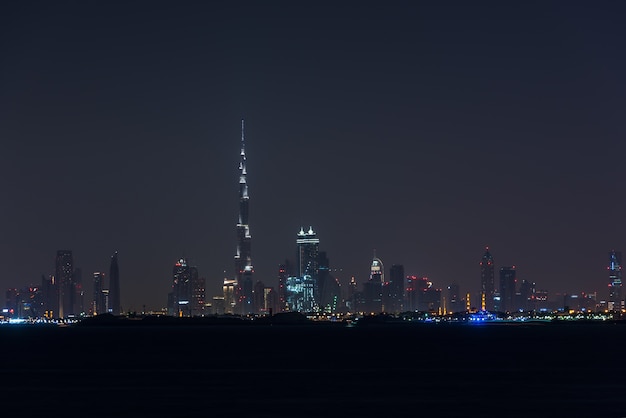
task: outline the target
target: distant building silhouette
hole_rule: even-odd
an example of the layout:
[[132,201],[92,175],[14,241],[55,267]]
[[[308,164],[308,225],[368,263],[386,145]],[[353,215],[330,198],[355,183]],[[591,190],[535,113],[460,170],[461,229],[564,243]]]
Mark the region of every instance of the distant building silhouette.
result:
[[73,258],[72,251],[68,250],[58,250],[56,257],[55,275],[59,291],[59,317],[64,318],[75,314],[75,286],[73,276],[74,271],[73,266]]
[[92,305],[91,309],[93,314],[96,315],[103,314],[107,312],[104,290],[105,273],[101,272],[93,272],[93,290]]
[[499,289],[500,299],[500,303],[498,310],[503,312],[514,311],[515,309],[516,281],[516,270],[514,265],[510,267],[502,267],[500,270],[500,285]]
[[404,297],[405,277],[404,266],[399,264],[395,264],[390,267],[389,275],[383,286],[383,307],[385,312],[392,313],[400,313],[404,308]]
[[338,281],[330,272],[330,263],[325,251],[320,251],[318,257],[318,275],[316,288],[318,293],[316,297],[321,311],[328,313],[336,313],[341,304],[341,288]]
[[83,316],[85,314],[84,295],[84,291],[82,277],[82,270],[79,268],[75,268],[73,273],[74,289],[75,293],[74,302],[74,310],[75,315],[79,316]]
[[536,310],[536,298],[535,294],[536,288],[536,283],[525,280],[522,281],[519,287],[519,293],[520,299],[518,303],[518,308],[524,311],[532,311]]
[[109,291],[108,295],[109,301],[108,311],[114,315],[121,315],[121,305],[120,282],[119,270],[118,261],[118,254],[117,250],[111,258],[109,274]]
[[608,310],[616,312],[621,311],[624,307],[624,300],[622,296],[622,283],[621,279],[622,261],[622,253],[614,250],[609,253],[609,263],[608,267],[609,275],[609,297],[607,303]]
[[45,317],[50,318],[55,318],[59,317],[59,291],[55,276],[53,275],[45,276],[47,275],[42,275],[41,282],[41,286],[43,305],[43,313]]
[[463,312],[465,309],[460,292],[460,286],[456,283],[451,283],[447,288],[447,303],[446,310],[450,313],[454,313]]
[[494,310],[495,277],[495,269],[493,256],[489,253],[489,247],[486,247],[480,263],[481,271],[481,292],[480,296],[481,298],[480,305],[481,309]]
[[286,260],[284,264],[280,264],[278,270],[278,312],[282,312],[286,310],[287,306],[286,301],[286,284],[288,277],[292,276],[290,260]]

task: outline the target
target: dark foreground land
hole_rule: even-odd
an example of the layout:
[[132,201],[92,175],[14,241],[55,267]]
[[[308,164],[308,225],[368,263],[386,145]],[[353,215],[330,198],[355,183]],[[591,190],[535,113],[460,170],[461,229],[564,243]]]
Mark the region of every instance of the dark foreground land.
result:
[[535,325],[444,325],[344,327],[295,325],[243,327],[231,326],[57,327],[17,326],[0,327],[3,354],[0,393],[4,416],[61,417],[73,416],[96,417],[371,417],[482,417],[626,417],[626,362],[624,358],[626,324],[539,324]]

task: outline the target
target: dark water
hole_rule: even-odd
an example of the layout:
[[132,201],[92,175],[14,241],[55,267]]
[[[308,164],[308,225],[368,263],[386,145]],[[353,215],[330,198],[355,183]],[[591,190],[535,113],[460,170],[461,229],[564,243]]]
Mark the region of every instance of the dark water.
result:
[[0,389],[5,413],[19,412],[22,416],[149,417],[318,417],[335,416],[358,417],[488,416],[493,417],[619,417],[626,416],[626,363],[624,359],[626,325],[549,325],[457,326],[436,325],[351,328],[325,326],[279,326],[123,327],[64,328],[0,327],[3,355]]

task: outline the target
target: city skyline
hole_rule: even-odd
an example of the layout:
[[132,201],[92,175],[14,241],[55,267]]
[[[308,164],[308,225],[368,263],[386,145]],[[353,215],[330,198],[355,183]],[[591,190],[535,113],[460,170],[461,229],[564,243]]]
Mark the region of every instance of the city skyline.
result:
[[1,5],[3,66],[0,70],[0,137],[4,139],[0,171],[5,198],[3,236],[0,249],[6,268],[0,280],[5,289],[39,283],[41,276],[54,273],[54,252],[65,248],[73,252],[73,266],[81,268],[84,284],[96,272],[109,272],[109,255],[118,250],[122,308],[165,307],[172,265],[183,253],[206,279],[207,297],[220,294],[224,277],[231,278],[237,208],[238,120],[246,119],[251,192],[250,223],[254,232],[254,278],[276,286],[279,265],[294,252],[293,237],[301,227],[313,227],[345,287],[353,275],[360,285],[368,280],[373,248],[386,266],[403,265],[407,275],[427,276],[442,289],[456,281],[463,292],[480,288],[480,256],[488,245],[498,268],[515,265],[518,280],[529,280],[552,292],[593,292],[607,298],[606,253],[626,246],[619,164],[612,161],[624,152],[621,110],[626,92],[621,76],[625,58],[616,52],[625,30],[619,23],[625,7],[553,3],[472,7],[458,3],[451,9],[436,5],[398,5],[386,8],[335,6],[330,16],[324,8],[211,5],[177,6],[163,2],[129,5],[122,17],[119,5],[96,6],[62,2],[55,4],[34,3]]

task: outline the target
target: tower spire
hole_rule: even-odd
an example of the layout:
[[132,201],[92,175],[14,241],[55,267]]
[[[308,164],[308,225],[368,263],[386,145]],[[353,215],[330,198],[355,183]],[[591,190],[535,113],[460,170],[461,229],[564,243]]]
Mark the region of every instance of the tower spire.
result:
[[236,226],[237,234],[237,245],[235,258],[235,276],[237,291],[237,301],[241,307],[240,313],[245,314],[252,313],[251,309],[252,297],[252,277],[253,269],[251,257],[251,238],[248,221],[249,209],[249,198],[247,180],[247,169],[246,164],[244,120],[242,117],[241,122],[241,142],[239,172],[239,212],[238,221]]

